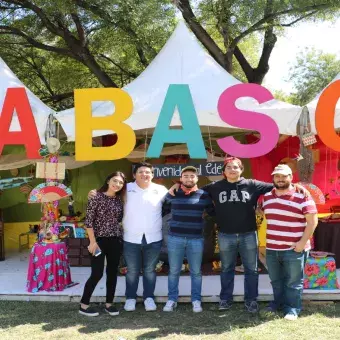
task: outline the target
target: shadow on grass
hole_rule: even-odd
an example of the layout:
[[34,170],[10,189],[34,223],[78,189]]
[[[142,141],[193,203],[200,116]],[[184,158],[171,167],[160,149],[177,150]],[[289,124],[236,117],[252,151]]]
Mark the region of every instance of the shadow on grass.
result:
[[[134,331],[134,338],[141,339],[147,339],[164,337],[170,334],[181,334],[189,336],[196,336],[202,334],[227,334],[235,329],[250,328],[269,322],[281,319],[283,315],[271,315],[261,312],[257,315],[250,315],[244,311],[242,303],[235,303],[230,311],[219,313],[217,304],[207,303],[203,304],[204,311],[200,313],[192,313],[191,304],[180,304],[175,312],[171,313],[161,312],[163,305],[158,304],[158,311],[146,313],[142,305],[138,304],[136,311],[128,313],[122,310],[122,305],[117,305],[121,312],[119,316],[112,317],[104,313],[104,304],[98,305],[98,309],[102,311],[99,317],[91,318],[78,314],[79,305],[75,303],[45,302],[20,302],[0,301],[0,329],[4,329],[19,326],[36,324],[41,326],[41,330],[46,333],[61,329],[66,329],[72,327],[77,327],[79,333],[84,334],[101,333],[110,330],[129,330]],[[340,303],[334,303],[326,305],[311,305],[307,304],[301,318],[318,313],[330,318],[340,318]],[[264,309],[266,304],[262,303],[260,308]]]

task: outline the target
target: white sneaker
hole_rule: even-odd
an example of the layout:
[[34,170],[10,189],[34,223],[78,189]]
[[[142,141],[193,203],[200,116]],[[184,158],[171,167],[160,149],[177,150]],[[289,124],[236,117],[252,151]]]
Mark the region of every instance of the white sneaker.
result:
[[177,302],[176,302],[172,300],[168,300],[166,304],[163,309],[164,312],[173,312],[174,310],[177,306]]
[[193,312],[198,313],[203,311],[201,304],[201,301],[197,300],[192,302],[193,308]]
[[124,306],[125,311],[132,312],[130,311],[135,311],[136,307],[136,299],[127,299]]
[[292,313],[289,313],[285,315],[284,319],[291,321],[293,321],[297,320],[298,316],[297,315]]
[[156,311],[157,307],[153,299],[154,298],[147,298],[144,302],[145,309],[147,312],[150,311]]

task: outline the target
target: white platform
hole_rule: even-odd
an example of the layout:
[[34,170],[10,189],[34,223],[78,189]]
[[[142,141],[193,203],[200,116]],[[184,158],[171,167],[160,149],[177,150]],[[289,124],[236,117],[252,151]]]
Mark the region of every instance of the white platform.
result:
[[[71,301],[78,302],[83,292],[84,285],[90,274],[90,267],[71,267],[72,280],[80,284],[60,292],[48,292],[28,293],[25,289],[29,252],[18,253],[8,254],[6,260],[0,263],[0,300],[49,301]],[[217,275],[203,277],[202,301],[207,302],[215,302],[219,301],[220,286],[220,277]],[[304,290],[304,299],[309,300],[340,300],[340,290]],[[272,299],[272,291],[268,275],[262,273],[259,277],[259,301],[266,301]],[[158,276],[157,281],[155,294],[157,302],[164,302],[167,298],[167,276]],[[184,276],[180,278],[180,302],[190,302],[190,276]],[[243,300],[244,289],[243,285],[244,279],[244,275],[236,275],[235,279],[234,300],[239,301]],[[95,290],[92,301],[97,302],[105,301],[105,274],[103,278],[99,283]],[[124,300],[125,288],[125,277],[119,276],[116,291],[116,298],[117,302]],[[142,296],[142,279],[139,284],[138,295]],[[340,283],[340,271],[338,268],[337,276]]]

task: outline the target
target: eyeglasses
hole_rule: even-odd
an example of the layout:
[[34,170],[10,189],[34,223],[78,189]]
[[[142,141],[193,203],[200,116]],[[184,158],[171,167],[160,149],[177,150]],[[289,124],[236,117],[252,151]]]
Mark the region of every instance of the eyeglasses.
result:
[[114,179],[110,179],[112,180],[110,181],[116,185],[118,185],[123,186],[124,184],[124,182]]

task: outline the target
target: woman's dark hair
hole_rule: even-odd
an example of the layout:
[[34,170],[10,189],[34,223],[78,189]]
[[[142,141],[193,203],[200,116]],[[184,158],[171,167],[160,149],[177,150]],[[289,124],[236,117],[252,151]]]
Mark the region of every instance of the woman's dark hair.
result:
[[145,162],[139,162],[141,163],[136,163],[133,169],[133,175],[135,175],[136,174],[138,169],[142,167],[145,167],[150,168],[150,169],[153,175],[154,171],[154,169],[152,165],[152,164]]
[[125,176],[124,173],[120,172],[121,171],[116,171],[107,176],[107,177],[105,180],[103,185],[96,191],[101,192],[105,192],[107,191],[109,186],[108,183],[113,177],[120,176],[123,180],[124,184],[122,188],[122,189],[117,192],[115,194],[123,197],[126,191],[127,181]]

